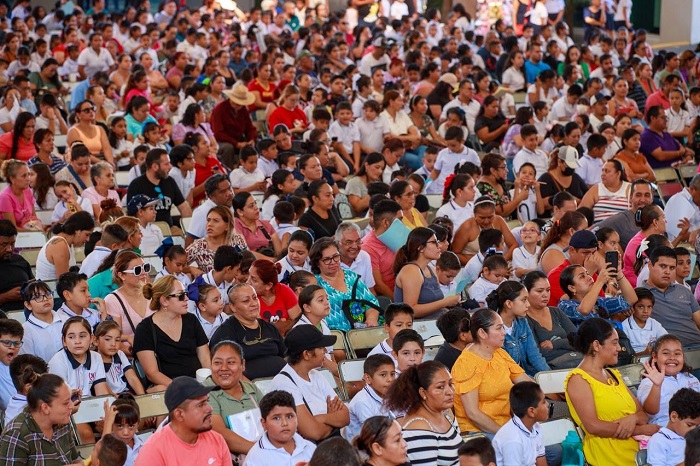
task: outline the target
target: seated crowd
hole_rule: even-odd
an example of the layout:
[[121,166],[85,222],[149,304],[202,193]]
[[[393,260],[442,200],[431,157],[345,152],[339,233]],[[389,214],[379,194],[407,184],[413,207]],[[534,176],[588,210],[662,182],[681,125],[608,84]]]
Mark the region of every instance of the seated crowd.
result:
[[[124,8],[105,0],[61,2],[53,11],[18,0],[10,11],[0,3],[0,268],[0,407],[0,461],[10,466],[81,463],[78,446],[94,445],[89,464],[108,466],[182,465],[205,458],[208,465],[560,465],[567,453],[560,444],[545,444],[542,426],[557,401],[583,432],[580,451],[591,466],[632,465],[643,447],[650,465],[700,464],[700,385],[684,355],[700,344],[700,287],[693,286],[700,241],[700,177],[695,154],[700,147],[700,86],[696,54],[652,51],[644,31],[629,24],[631,0],[593,1],[584,7],[584,46],[575,45],[564,17],[564,2],[513,2],[514,18],[481,24],[460,3],[442,13],[434,2],[349,0],[349,9],[331,13],[327,2],[266,1],[246,12],[208,0],[197,10],[164,0],[152,16],[149,0]],[[72,423],[84,399],[111,395],[100,423]],[[547,393],[534,381],[538,372],[568,370],[561,393]],[[149,393],[163,398],[168,417],[142,417],[137,399]],[[677,174],[677,189],[670,193],[654,185],[659,170]],[[636,363],[644,376],[634,392],[619,367]],[[372,337],[365,349],[348,345],[350,333]],[[342,361],[355,358],[357,376],[348,381]],[[40,247],[24,247],[28,237],[41,237]],[[158,427],[146,441],[136,433]]]

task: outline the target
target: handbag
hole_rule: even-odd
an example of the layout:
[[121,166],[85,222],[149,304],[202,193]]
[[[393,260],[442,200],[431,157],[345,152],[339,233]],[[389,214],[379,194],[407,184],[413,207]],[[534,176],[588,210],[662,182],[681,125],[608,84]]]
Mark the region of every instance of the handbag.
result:
[[263,225],[259,225],[258,228],[261,231],[268,241],[268,246],[262,246],[255,251],[259,253],[268,257],[275,257],[275,252],[273,247],[272,238]]
[[[381,325],[383,322],[383,310],[380,306],[370,301],[356,298],[357,291],[357,287],[361,277],[357,274],[351,290],[351,295],[350,299],[344,299],[341,304],[342,310],[351,327],[355,328],[359,328],[364,325],[366,309],[362,309],[365,307],[372,309],[376,309],[379,313],[378,323]],[[357,324],[363,324],[358,326]]]

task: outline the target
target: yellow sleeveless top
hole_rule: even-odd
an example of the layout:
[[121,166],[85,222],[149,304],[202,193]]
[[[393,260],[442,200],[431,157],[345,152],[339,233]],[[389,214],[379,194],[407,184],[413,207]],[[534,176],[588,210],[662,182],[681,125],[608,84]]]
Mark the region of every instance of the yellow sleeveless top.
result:
[[[571,375],[579,375],[590,385],[594,399],[597,417],[601,420],[611,422],[636,412],[636,405],[634,399],[622,381],[622,377],[618,370],[612,369],[608,370],[620,381],[617,385],[603,383],[597,380],[581,369],[576,368],[569,373],[565,381],[565,390],[568,391],[568,383]],[[626,439],[618,439],[597,437],[586,432],[583,442],[583,449],[585,457],[587,463],[593,466],[629,466],[635,464],[635,456],[639,448],[638,442],[632,438]],[[568,396],[567,403],[575,423],[583,428],[580,418]]]

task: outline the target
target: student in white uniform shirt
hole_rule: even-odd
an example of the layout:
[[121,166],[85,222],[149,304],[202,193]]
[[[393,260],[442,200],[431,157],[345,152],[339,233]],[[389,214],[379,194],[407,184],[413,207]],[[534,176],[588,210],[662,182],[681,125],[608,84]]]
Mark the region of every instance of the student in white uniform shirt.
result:
[[225,303],[219,290],[216,286],[207,284],[197,285],[196,283],[188,286],[187,291],[189,300],[194,304],[194,313],[202,326],[208,339],[210,339],[214,333],[223,323],[228,316],[223,313]]
[[162,244],[164,237],[162,232],[159,227],[155,225],[156,214],[155,207],[161,201],[158,199],[150,199],[147,195],[139,194],[132,197],[127,206],[127,215],[137,218],[142,236],[141,243],[139,247],[143,256],[149,256],[155,254],[155,252]]
[[129,392],[139,395],[145,394],[144,388],[131,363],[125,353],[119,349],[121,345],[121,336],[122,332],[118,323],[113,320],[107,320],[100,323],[95,330],[95,338],[98,352],[101,356],[104,367],[106,381],[110,392],[117,395],[122,393]]
[[258,154],[254,147],[246,146],[241,150],[240,157],[240,166],[231,172],[229,176],[231,186],[236,192],[243,191],[250,192],[254,194],[263,194],[267,187],[267,182],[263,173],[258,167]]
[[[298,301],[301,312],[301,316],[292,328],[304,325],[310,325],[316,327],[324,336],[330,336],[331,332],[324,319],[330,314],[330,305],[327,292],[323,288],[316,284],[311,284],[303,288],[298,296]],[[323,367],[329,370],[337,377],[339,377],[335,351],[332,345],[326,347],[326,360],[322,362]],[[338,350],[338,357],[346,358],[346,356],[342,350]]]
[[362,243],[361,236],[361,232],[357,224],[350,222],[343,222],[337,227],[335,235],[335,241],[338,246],[341,257],[340,267],[344,270],[350,270],[358,274],[364,283],[370,291],[374,291],[375,281],[372,272],[371,258],[367,252],[361,249]]
[[549,115],[550,121],[569,122],[577,113],[577,105],[579,98],[583,95],[583,91],[580,85],[574,84],[566,91],[566,95],[562,98],[556,100],[552,105]]
[[96,271],[105,259],[116,249],[120,249],[123,243],[128,240],[128,233],[121,225],[111,224],[103,228],[99,242],[100,244],[95,246],[92,252],[86,256],[81,265],[79,273],[84,274],[90,278]]
[[369,352],[368,357],[377,354],[384,354],[392,358],[398,368],[398,363],[393,352],[393,342],[395,337],[401,330],[413,328],[414,315],[413,310],[410,306],[404,303],[391,303],[385,311],[385,319],[384,328],[388,335],[386,339],[382,341]]
[[[240,266],[242,259],[242,255],[232,246],[219,246],[215,252],[213,269],[209,272],[198,277],[193,283],[211,285],[217,288],[225,305],[229,303],[228,291],[231,286],[236,283],[236,278],[240,270]],[[194,314],[195,310],[194,303],[190,302],[188,311]]]
[[449,218],[453,224],[453,236],[465,221],[473,216],[473,204],[476,194],[476,184],[474,179],[468,174],[458,174],[448,178],[445,182],[445,186],[443,196],[443,203],[447,198],[449,201],[443,204],[438,210],[436,214],[436,218],[445,217]]
[[520,230],[520,237],[523,245],[513,251],[512,262],[512,267],[517,278],[522,279],[528,273],[537,269],[540,247],[538,244],[541,238],[540,229],[536,222],[527,221]]
[[628,337],[635,353],[639,353],[648,352],[659,338],[668,333],[660,323],[651,317],[655,301],[655,297],[649,289],[640,287],[635,289],[637,296],[637,302],[632,305],[633,314],[622,322],[622,327],[625,333]]
[[647,464],[656,465],[666,465],[673,466],[681,464],[692,464],[696,461],[685,462],[686,437],[689,432],[697,427],[700,422],[700,393],[692,389],[684,388],[675,393],[670,399],[668,408],[669,422],[651,437],[647,446]]
[[58,313],[53,310],[54,301],[51,289],[45,282],[39,281],[28,282],[22,293],[25,308],[29,310],[30,314],[23,325],[24,331],[23,344],[18,354],[32,354],[40,357],[45,361],[49,361],[57,352],[63,348],[62,337],[62,330],[64,321]]
[[170,170],[169,175],[176,183],[182,194],[188,201],[191,205],[193,202],[193,190],[195,186],[195,158],[193,148],[186,144],[179,144],[172,148],[169,154],[170,161],[172,166]]
[[275,223],[273,227],[283,247],[288,243],[291,236],[294,232],[301,230],[302,229],[294,224],[296,216],[295,207],[291,202],[285,201],[278,201],[273,208],[273,216]]
[[[532,163],[526,162],[521,164],[517,172],[518,178],[521,186],[520,189],[525,189],[528,193],[528,197],[521,201],[517,208],[518,219],[523,223],[537,218],[545,212],[545,205],[541,193],[541,184],[537,181],[536,174],[536,168]],[[515,188],[509,191],[512,200],[515,196]]]
[[286,282],[291,274],[299,270],[311,271],[309,260],[309,252],[313,242],[311,235],[306,230],[300,230],[293,233],[290,237],[287,248],[287,252],[285,256],[277,262],[281,267],[278,277],[279,282]]
[[[284,340],[288,356],[288,363],[272,381],[273,386],[279,390],[283,390],[292,394],[298,411],[300,432],[303,437],[316,441],[320,441],[331,435],[335,429],[339,429],[349,424],[349,410],[337,396],[330,384],[318,370],[326,360],[325,356],[326,348],[335,344],[336,336],[325,336],[312,325],[300,325],[290,330],[286,335]],[[329,405],[333,406],[329,413]]]
[[375,354],[367,358],[363,365],[363,379],[366,383],[365,387],[355,395],[349,403],[350,423],[345,432],[345,437],[351,441],[359,434],[365,421],[372,417],[387,414],[386,410],[383,406],[383,399],[389,388],[395,382],[396,374],[394,361],[388,356],[383,354]]
[[515,173],[518,173],[523,164],[527,162],[531,163],[535,169],[535,175],[537,179],[548,171],[549,167],[549,157],[547,153],[538,147],[538,141],[539,137],[537,128],[533,125],[526,124],[522,126],[520,133],[522,143],[522,147],[516,154],[513,160],[513,169]]
[[129,395],[122,395],[113,402],[110,408],[105,412],[103,433],[111,433],[127,445],[127,457],[124,466],[133,466],[136,459],[144,443],[136,433],[137,429],[131,426],[137,427],[140,419],[140,412],[139,407],[133,397]]
[[244,461],[243,466],[293,466],[300,463],[304,464],[310,460],[316,448],[314,444],[297,433],[299,422],[295,397],[290,393],[280,390],[273,390],[262,398],[260,405],[261,423],[265,432],[249,451]]
[[433,181],[426,188],[426,193],[431,194],[441,194],[444,190],[445,181],[449,175],[453,174],[455,165],[467,161],[471,162],[480,167],[481,161],[476,152],[472,149],[467,147],[464,143],[466,135],[460,127],[450,127],[444,136],[448,146],[439,152],[433,171],[430,176]]
[[48,366],[45,360],[32,354],[21,354],[14,358],[10,364],[10,373],[16,392],[10,399],[4,413],[4,425],[6,426],[27,407],[27,396],[28,389],[36,379],[39,376],[48,372]]
[[274,172],[280,169],[279,165],[277,161],[278,149],[274,139],[266,138],[257,143],[257,149],[259,154],[258,163],[258,169],[263,172],[266,179],[271,178]]
[[182,283],[184,287],[188,287],[191,282],[191,277],[183,272],[184,268],[187,264],[187,258],[185,249],[179,245],[164,245],[155,252],[163,259],[163,269],[157,273],[153,281],[167,275],[173,275]]
[[[57,281],[56,290],[59,296],[63,298],[64,302],[58,311],[58,315],[65,323],[69,318],[77,316],[82,317],[87,320],[91,328],[94,328],[99,322],[107,317],[106,305],[102,298],[97,298],[91,299],[86,275],[73,272],[68,272],[61,275]],[[89,308],[90,304],[94,304],[98,310]]]

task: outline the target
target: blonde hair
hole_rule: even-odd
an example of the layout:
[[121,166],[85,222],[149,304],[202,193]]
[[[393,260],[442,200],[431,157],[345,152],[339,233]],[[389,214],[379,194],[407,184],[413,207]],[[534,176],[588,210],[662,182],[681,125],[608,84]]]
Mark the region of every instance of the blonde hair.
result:
[[278,101],[278,106],[282,106],[286,99],[291,96],[296,94],[300,94],[300,92],[296,86],[292,85],[287,85],[284,89],[284,90]]
[[113,282],[120,286],[123,285],[123,280],[119,276],[119,274],[124,272],[128,267],[129,263],[133,260],[142,258],[141,256],[132,250],[123,250],[117,253],[112,269],[112,274]]
[[177,278],[171,275],[165,275],[154,282],[145,284],[143,288],[143,294],[145,298],[150,300],[149,307],[152,311],[157,311],[161,309],[160,299],[172,293],[174,283],[177,281]]
[[18,169],[22,166],[28,166],[24,161],[13,159],[6,159],[0,167],[0,174],[7,182],[11,182],[10,178],[15,176]]
[[127,232],[129,237],[140,231],[139,221],[134,217],[128,216],[118,217],[114,222],[115,224],[119,225],[124,228]]

